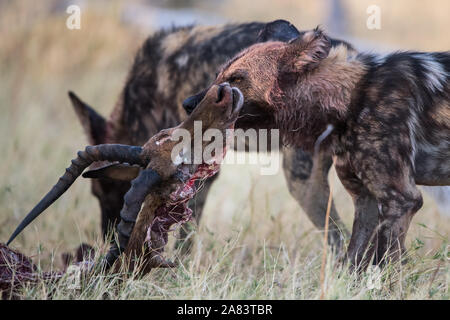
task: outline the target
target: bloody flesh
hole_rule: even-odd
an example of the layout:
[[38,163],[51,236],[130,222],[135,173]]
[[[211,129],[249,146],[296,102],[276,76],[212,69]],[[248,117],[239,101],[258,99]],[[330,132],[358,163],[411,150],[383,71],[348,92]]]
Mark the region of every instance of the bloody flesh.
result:
[[155,210],[155,218],[149,227],[147,232],[146,241],[149,247],[153,249],[157,249],[152,246],[152,238],[158,237],[159,243],[167,244],[168,238],[168,232],[175,230],[171,228],[173,224],[180,225],[190,220],[192,216],[192,210],[187,206],[189,201],[195,196],[199,188],[196,184],[200,183],[217,173],[221,165],[214,162],[211,164],[200,164],[195,172],[189,178],[186,183],[181,183],[174,192],[171,193],[167,202],[162,205]]

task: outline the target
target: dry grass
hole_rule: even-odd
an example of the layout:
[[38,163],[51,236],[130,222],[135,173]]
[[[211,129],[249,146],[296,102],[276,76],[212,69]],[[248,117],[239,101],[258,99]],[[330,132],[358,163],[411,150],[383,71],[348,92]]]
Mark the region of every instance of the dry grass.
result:
[[[66,95],[67,90],[72,88],[104,114],[110,111],[121,88],[135,50],[143,39],[143,34],[119,23],[120,3],[109,6],[107,10],[92,8],[84,12],[82,31],[65,30],[65,16],[47,15],[44,5],[30,10],[28,1],[13,1],[0,11],[0,69],[0,149],[3,155],[0,164],[0,240],[5,241],[25,214],[56,181],[76,152],[87,143]],[[54,286],[41,284],[23,291],[22,297],[28,299],[46,299],[51,291],[53,299],[164,299],[168,298],[303,299],[317,299],[320,295],[320,271],[323,234],[314,228],[288,193],[282,173],[275,176],[259,176],[259,167],[248,165],[224,166],[207,203],[203,220],[197,231],[194,250],[191,255],[182,259],[178,268],[171,270],[156,270],[142,279],[131,276],[122,281],[121,276],[98,274],[82,281],[80,289],[69,289],[69,278]],[[438,215],[434,205],[426,196],[424,207],[414,220],[408,238],[410,260],[407,264],[396,268],[389,266],[382,270],[381,289],[370,290],[367,285],[368,275],[357,276],[338,266],[330,253],[325,270],[326,299],[449,299],[448,236],[450,232],[450,220]],[[80,180],[36,222],[13,243],[14,247],[31,256],[45,270],[61,267],[60,254],[74,248],[81,242],[94,243],[101,248],[98,204],[90,194],[89,182]],[[336,205],[350,228],[353,206],[333,172],[329,175],[334,186]],[[279,16],[290,18],[291,9],[275,10]],[[312,5],[301,14],[308,15],[321,9]],[[169,248],[168,257],[178,254]]]

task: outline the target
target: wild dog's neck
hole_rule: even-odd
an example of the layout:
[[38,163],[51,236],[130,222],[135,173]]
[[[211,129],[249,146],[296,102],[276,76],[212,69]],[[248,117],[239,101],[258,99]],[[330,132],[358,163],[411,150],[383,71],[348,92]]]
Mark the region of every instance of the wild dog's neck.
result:
[[346,121],[353,94],[358,83],[366,72],[364,64],[357,60],[355,56],[349,54],[344,46],[331,49],[328,57],[321,61],[318,67],[306,75],[300,76],[296,83],[283,90],[283,104],[282,111],[276,113],[276,120],[284,142],[311,150],[317,138],[326,128],[328,124],[339,126]]

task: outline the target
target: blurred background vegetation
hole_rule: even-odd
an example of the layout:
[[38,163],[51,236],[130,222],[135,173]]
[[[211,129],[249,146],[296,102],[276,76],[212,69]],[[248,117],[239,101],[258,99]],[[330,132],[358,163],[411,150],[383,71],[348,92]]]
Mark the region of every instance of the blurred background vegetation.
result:
[[[48,0],[36,2],[25,0],[0,0],[0,148],[2,156],[0,163],[0,241],[6,241],[17,224],[55,182],[78,150],[88,143],[67,97],[67,90],[73,90],[104,115],[108,115],[117,99],[136,51],[145,38],[158,28],[194,23],[207,24],[252,21],[268,21],[281,18],[289,20],[300,29],[308,29],[320,24],[332,34],[355,43],[358,49],[381,51],[396,49],[445,50],[450,49],[449,25],[450,2],[446,0],[421,1],[417,0],[346,0],[300,1],[287,0],[269,1],[216,0],[200,1],[188,0],[122,1],[112,0],[82,1]],[[219,180],[213,188],[197,236],[196,249],[190,270],[195,274],[201,269],[207,270],[218,261],[230,242],[235,246],[229,252],[228,280],[257,279],[266,268],[267,251],[283,247],[279,265],[285,270],[276,285],[258,287],[262,296],[267,293],[274,294],[287,283],[295,285],[291,277],[299,263],[304,263],[317,275],[322,235],[311,224],[288,192],[281,172],[275,177],[260,176],[258,167],[249,165],[224,167]],[[100,242],[99,208],[96,200],[90,193],[90,183],[81,179],[14,243],[14,247],[39,259],[43,267],[60,266],[59,253],[75,248],[81,242]],[[423,256],[432,255],[448,245],[450,221],[437,213],[435,204],[425,194],[425,204],[414,220],[407,242]],[[351,202],[333,172],[329,175],[336,191],[337,208],[350,229],[353,215]],[[71,3],[81,6],[81,30],[66,29],[67,8]],[[381,30],[367,30],[367,7],[374,4],[381,8]],[[448,297],[449,268],[438,271],[440,297]],[[217,292],[210,297],[259,297],[249,289],[234,296],[221,292]],[[407,297],[428,297],[428,291],[411,291]],[[294,288],[278,297],[299,297]]]

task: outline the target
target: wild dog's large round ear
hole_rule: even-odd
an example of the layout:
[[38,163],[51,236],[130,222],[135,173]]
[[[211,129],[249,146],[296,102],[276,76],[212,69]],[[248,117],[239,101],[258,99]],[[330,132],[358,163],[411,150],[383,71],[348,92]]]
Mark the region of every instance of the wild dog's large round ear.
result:
[[324,59],[328,56],[331,48],[331,42],[328,36],[318,27],[316,29],[309,31],[290,41],[285,54],[282,60],[285,65],[285,67],[291,71],[297,72],[310,70],[314,68]]
[[276,20],[266,24],[264,28],[260,32],[258,35],[257,42],[278,41],[287,42],[300,36],[300,33],[294,25],[289,22],[285,20]]
[[70,91],[69,90],[68,94],[80,123],[81,123],[91,145],[95,145],[102,144],[106,142],[105,140],[107,123],[106,119],[98,113],[91,107],[80,99],[74,92]]

